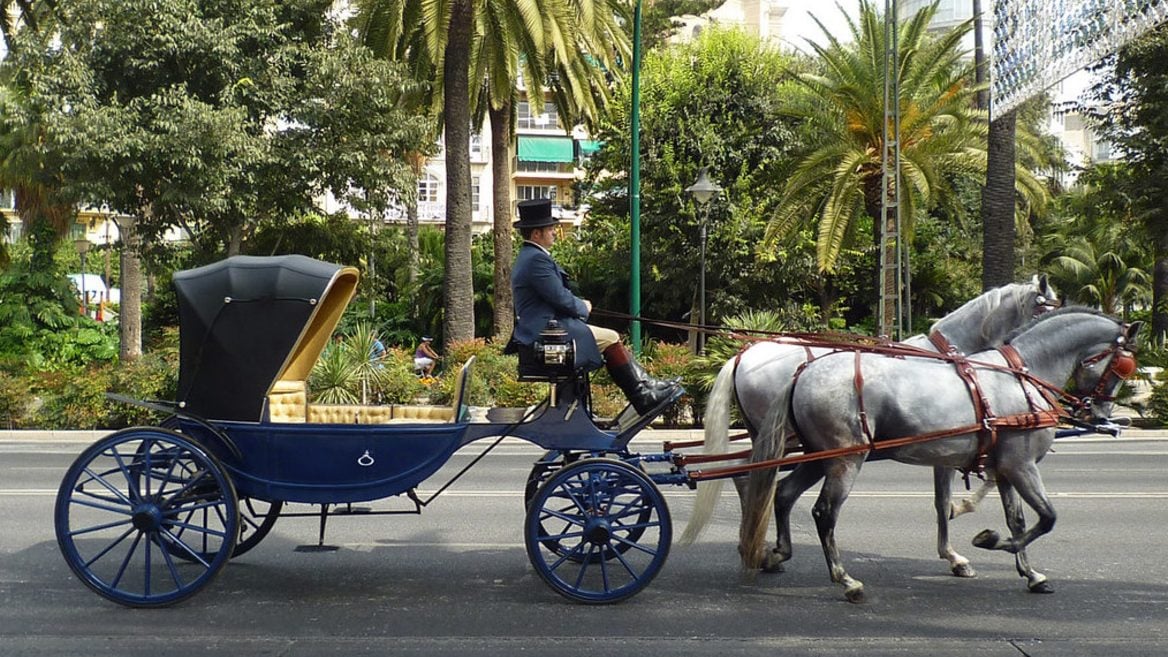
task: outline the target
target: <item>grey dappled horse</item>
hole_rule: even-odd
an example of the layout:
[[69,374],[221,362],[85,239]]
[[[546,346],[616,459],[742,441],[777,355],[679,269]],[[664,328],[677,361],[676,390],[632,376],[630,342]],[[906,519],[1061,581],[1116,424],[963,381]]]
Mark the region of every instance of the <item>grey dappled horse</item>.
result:
[[[708,401],[705,419],[705,452],[711,453],[727,452],[730,398],[735,394],[752,437],[774,420],[767,418],[779,391],[785,388],[809,358],[822,356],[833,351],[828,348],[806,348],[797,344],[769,342],[759,342],[745,350],[739,358],[728,361],[717,378]],[[934,324],[929,333],[941,333],[958,352],[971,353],[1000,345],[1008,334],[1057,304],[1057,295],[1044,276],[1035,276],[1030,282],[994,288],[969,301]],[[976,573],[965,557],[956,552],[949,541],[948,520],[961,512],[972,510],[976,503],[966,502],[958,508],[951,503],[952,468],[938,467],[934,471],[938,555],[949,562],[951,571],[957,576],[972,577]],[[683,543],[692,542],[711,516],[721,489],[720,480],[703,483],[697,495],[693,514],[682,539]],[[790,557],[791,548],[787,520],[790,509],[776,498],[775,512],[778,535],[774,552],[768,555],[762,567],[767,571],[781,570],[780,563]],[[806,484],[801,492],[822,478],[822,468],[817,462],[797,465],[789,477]],[[936,352],[936,346],[925,336],[914,336],[905,343]],[[988,479],[974,497],[979,500],[994,484]],[[740,500],[744,492],[745,478],[735,478]]]
[[[775,430],[762,432],[754,441],[752,462],[776,458],[782,453],[784,437],[795,432],[808,453],[868,444],[860,414],[861,399],[873,441],[965,428],[978,424],[969,386],[950,361],[921,357],[895,357],[861,352],[858,363],[863,378],[862,393],[857,390],[857,356],[850,351],[828,355],[810,362],[796,381],[777,394]],[[1058,384],[1071,380],[1073,394],[1092,393],[1094,421],[1109,417],[1117,389],[1136,366],[1125,345],[1133,343],[1137,328],[1087,308],[1067,308],[1043,315],[1008,337],[1006,342],[1016,350],[1031,377]],[[1056,514],[1047,496],[1037,466],[1056,438],[1054,427],[1002,430],[988,454],[1004,507],[1010,539],[986,529],[974,538],[974,546],[1014,553],[1019,574],[1027,579],[1031,591],[1050,592],[1046,577],[1030,567],[1024,551],[1027,545],[1053,528]],[[838,515],[867,456],[861,452],[818,461],[826,481],[812,510],[832,581],[843,585],[848,601],[863,600],[863,584],[846,573],[833,536]],[[995,416],[1004,417],[1052,407],[1033,382],[1025,382],[1006,368],[1006,357],[996,348],[970,355],[981,388]],[[775,469],[756,470],[750,474],[739,546],[746,568],[756,568],[760,562],[770,507],[775,499]],[[887,456],[905,463],[950,468],[969,467],[980,451],[977,431],[886,450]],[[1024,501],[1039,515],[1036,524],[1026,528],[1020,501]],[[803,492],[795,489],[779,492],[779,496]]]

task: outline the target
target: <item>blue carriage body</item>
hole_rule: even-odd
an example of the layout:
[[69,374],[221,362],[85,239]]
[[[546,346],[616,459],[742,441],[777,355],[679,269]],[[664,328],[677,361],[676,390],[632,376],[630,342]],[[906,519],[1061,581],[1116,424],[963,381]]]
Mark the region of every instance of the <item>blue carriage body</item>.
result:
[[229,437],[234,449],[229,449],[201,423],[180,420],[183,432],[210,446],[229,471],[239,495],[258,499],[311,503],[342,503],[367,501],[401,494],[413,488],[440,469],[463,443],[467,430],[467,423],[406,425],[294,424],[215,422],[214,427]]

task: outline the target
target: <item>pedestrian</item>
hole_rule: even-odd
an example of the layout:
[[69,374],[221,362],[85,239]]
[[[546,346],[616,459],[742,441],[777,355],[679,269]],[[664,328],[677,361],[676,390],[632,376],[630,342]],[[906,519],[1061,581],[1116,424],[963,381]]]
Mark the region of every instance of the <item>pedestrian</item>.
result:
[[431,377],[439,356],[434,350],[431,345],[433,338],[428,336],[424,336],[416,349],[414,356],[414,370],[418,372],[425,378]]

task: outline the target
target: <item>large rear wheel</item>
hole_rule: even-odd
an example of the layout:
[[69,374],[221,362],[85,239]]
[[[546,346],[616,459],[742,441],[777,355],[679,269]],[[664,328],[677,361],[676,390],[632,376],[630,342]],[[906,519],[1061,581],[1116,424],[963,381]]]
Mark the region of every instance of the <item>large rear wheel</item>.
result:
[[239,533],[239,510],[232,482],[217,459],[193,440],[165,428],[137,427],[110,434],[84,451],[67,471],[60,488],[55,506],[55,528],[59,547],[70,568],[84,584],[106,599],[131,607],[156,607],[174,604],[198,592],[214,578],[232,556]]

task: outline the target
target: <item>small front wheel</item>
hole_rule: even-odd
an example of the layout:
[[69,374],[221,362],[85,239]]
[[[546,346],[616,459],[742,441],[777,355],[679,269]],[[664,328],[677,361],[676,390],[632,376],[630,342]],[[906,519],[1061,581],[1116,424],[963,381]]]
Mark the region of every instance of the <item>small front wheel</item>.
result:
[[161,607],[184,600],[208,584],[230,559],[239,535],[239,510],[233,484],[220,462],[192,439],[164,428],[138,427],[112,433],[85,450],[67,471],[60,488],[55,507],[55,527],[59,548],[73,573],[100,596],[130,607]]
[[650,583],[663,566],[669,552],[672,535],[671,519],[664,498],[653,482],[641,471],[621,461],[603,458],[582,460],[564,467],[550,476],[530,502],[525,523],[525,542],[530,560],[540,577],[558,593],[570,599],[591,604],[618,602],[634,595]]

